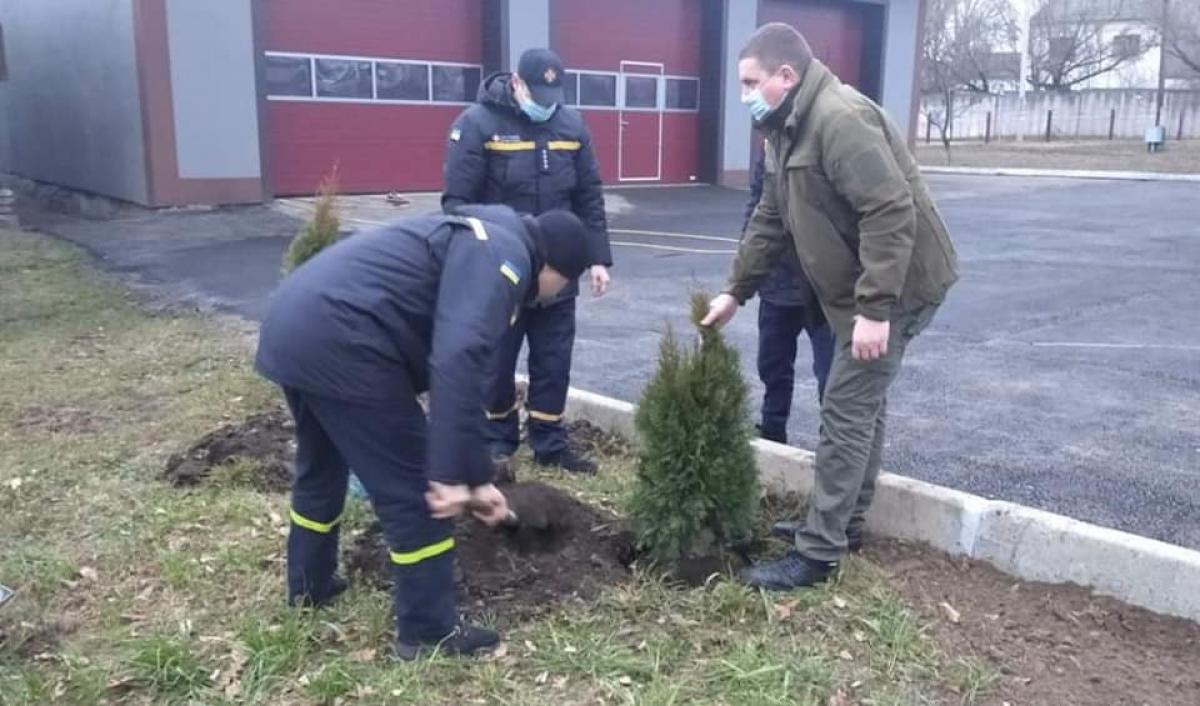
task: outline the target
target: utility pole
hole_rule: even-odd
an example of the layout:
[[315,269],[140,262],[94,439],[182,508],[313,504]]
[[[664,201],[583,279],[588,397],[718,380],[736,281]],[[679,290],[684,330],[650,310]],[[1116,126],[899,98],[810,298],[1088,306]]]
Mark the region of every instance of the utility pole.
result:
[[1024,125],[1026,118],[1026,103],[1027,79],[1031,70],[1030,51],[1031,0],[1018,0],[1017,4],[1020,24],[1019,53],[1020,60],[1018,80],[1018,126],[1016,138],[1019,143],[1024,140]]
[[1156,116],[1155,127],[1161,126],[1162,115],[1165,96],[1166,74],[1168,51],[1168,35],[1170,23],[1170,0],[1162,0],[1162,17],[1160,27],[1160,56],[1157,94],[1156,99]]

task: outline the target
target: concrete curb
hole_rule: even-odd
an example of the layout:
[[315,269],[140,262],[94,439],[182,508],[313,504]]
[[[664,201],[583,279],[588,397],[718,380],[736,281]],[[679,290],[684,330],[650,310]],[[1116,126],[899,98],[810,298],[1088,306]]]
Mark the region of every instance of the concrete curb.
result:
[[922,166],[921,171],[926,174],[1031,177],[1048,177],[1078,179],[1200,183],[1200,174],[1185,174],[1123,171],[1077,170],[1063,170],[1020,168],[1011,168]]
[[[868,530],[882,535],[924,542],[946,552],[986,561],[1004,572],[1023,579],[1053,583],[1074,583],[1150,610],[1200,622],[1200,552],[1003,501],[996,501],[885,472],[878,482],[873,508],[868,517]],[[812,484],[813,453],[761,440],[754,442],[763,487],[772,493],[807,493]],[[567,417],[585,420],[608,431],[636,440],[634,404],[571,388],[566,409]]]

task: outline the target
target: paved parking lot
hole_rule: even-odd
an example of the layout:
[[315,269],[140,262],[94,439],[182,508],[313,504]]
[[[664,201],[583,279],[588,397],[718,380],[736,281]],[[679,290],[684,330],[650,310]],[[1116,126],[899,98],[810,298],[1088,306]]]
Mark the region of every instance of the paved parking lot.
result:
[[[1200,292],[1200,187],[1185,184],[941,176],[930,180],[956,239],[964,276],[935,322],[913,346],[892,398],[886,469],[979,494],[1023,503],[1200,549]],[[613,292],[601,299],[581,298],[574,382],[579,387],[634,401],[653,370],[658,340],[668,322],[684,330],[689,290],[720,288],[740,226],[744,193],[708,187],[614,190],[609,197],[617,263]],[[176,296],[212,302],[255,318],[277,277],[279,259],[303,203],[188,214],[149,214],[115,223],[40,216],[41,227],[86,245],[110,265],[166,287]],[[799,375],[791,433],[796,445],[812,447],[817,423],[815,385],[804,371]],[[747,377],[754,385],[755,311],[751,305],[736,318],[728,334],[742,352]],[[347,202],[347,216],[364,223],[431,206],[427,198],[402,211],[372,197]],[[802,351],[798,366],[806,372],[809,358]]]

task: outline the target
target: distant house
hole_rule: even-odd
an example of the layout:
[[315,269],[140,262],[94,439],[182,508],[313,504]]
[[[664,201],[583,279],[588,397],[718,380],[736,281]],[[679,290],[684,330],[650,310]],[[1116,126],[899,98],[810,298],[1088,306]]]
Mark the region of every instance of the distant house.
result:
[[1004,52],[994,51],[982,56],[980,72],[985,80],[989,93],[1001,93],[1017,90],[1019,86],[1021,67],[1021,56],[1019,52],[1011,51]]
[[[1041,84],[1047,88],[1094,89],[1153,88],[1157,86],[1162,44],[1160,33],[1163,6],[1161,0],[1047,0],[1035,11],[1030,22],[1030,46],[1031,68]],[[1188,88],[1190,83],[1200,78],[1200,73],[1174,58],[1169,56],[1167,75],[1169,88]]]

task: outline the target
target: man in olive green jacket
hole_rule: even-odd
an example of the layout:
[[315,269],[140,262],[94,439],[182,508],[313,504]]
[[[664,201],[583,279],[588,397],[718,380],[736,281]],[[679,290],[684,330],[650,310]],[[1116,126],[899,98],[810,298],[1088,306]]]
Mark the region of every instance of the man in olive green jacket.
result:
[[929,323],[957,276],[957,259],[947,231],[900,131],[876,104],[836,78],[812,53],[803,37],[790,26],[774,22],[758,29],[738,58],[743,97],[758,126],[768,134],[767,173],[762,198],[744,236],[725,292],[713,300],[705,325],[724,325],[753,294],[770,268],[793,248],[837,336],[836,352],[822,407],[820,437],[807,519],[786,527],[794,532],[796,549],[781,560],[759,564],[742,573],[749,585],[778,590],[814,585],[831,575],[845,552],[858,547],[881,463],[888,387],[897,375],[907,344]]

